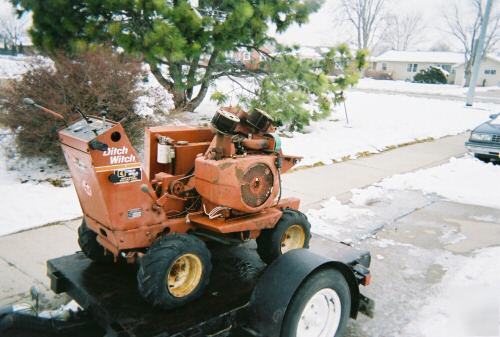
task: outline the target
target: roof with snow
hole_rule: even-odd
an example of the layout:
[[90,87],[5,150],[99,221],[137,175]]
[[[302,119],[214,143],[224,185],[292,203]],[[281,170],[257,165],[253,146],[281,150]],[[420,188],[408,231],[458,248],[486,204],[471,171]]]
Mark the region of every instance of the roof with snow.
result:
[[[500,63],[500,56],[492,54],[488,54],[487,56],[486,54],[486,58],[495,62]],[[465,63],[465,61],[463,61],[459,63],[455,65],[453,66],[455,67],[459,67]]]
[[416,51],[394,51],[388,51],[379,56],[372,58],[372,62],[407,62],[426,63],[449,64],[456,64],[460,63],[464,61],[464,53],[446,52],[438,52]]

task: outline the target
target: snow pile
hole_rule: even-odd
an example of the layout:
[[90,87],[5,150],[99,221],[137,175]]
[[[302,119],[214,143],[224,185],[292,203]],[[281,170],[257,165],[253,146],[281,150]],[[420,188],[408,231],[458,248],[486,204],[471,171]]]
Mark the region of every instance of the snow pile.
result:
[[363,217],[372,217],[374,214],[371,210],[355,208],[343,204],[334,197],[322,203],[320,209],[312,209],[307,212],[308,219],[311,224],[311,230],[315,233],[328,237],[338,237],[341,232],[345,232],[343,227],[337,225],[348,222],[354,223],[359,219]]
[[332,162],[356,157],[360,154],[381,152],[391,147],[420,140],[458,134],[475,127],[488,119],[498,106],[477,104],[478,108],[467,108],[459,101],[444,100],[410,97],[402,95],[371,94],[360,92],[348,92],[347,97],[347,106],[350,124],[347,128],[343,108],[338,107],[329,120],[313,122],[308,129],[308,134],[294,132],[292,138],[282,138],[284,153],[303,156],[305,158],[296,166],[309,166],[318,163],[331,164]]
[[[47,181],[37,181],[37,179],[47,179],[47,174],[43,168],[48,166],[43,161],[31,160],[21,167],[16,167],[16,172],[9,170],[9,166],[17,158],[13,158],[6,152],[13,147],[12,137],[6,135],[6,129],[0,129],[2,136],[0,142],[2,149],[0,164],[0,188],[1,192],[0,201],[2,208],[0,215],[0,235],[3,235],[61,220],[76,218],[82,214],[75,190],[72,185],[65,187],[57,187]],[[62,178],[60,174],[52,172],[49,176],[53,176],[54,181]]]
[[353,195],[350,201],[353,205],[358,206],[369,206],[378,202],[386,198],[391,198],[385,194],[387,194],[385,190],[380,187],[374,186],[369,186],[368,188],[362,189],[354,189],[351,191]]
[[500,209],[500,189],[496,187],[500,179],[500,165],[487,164],[471,157],[459,158],[461,159],[452,158],[449,163],[429,169],[425,169],[410,173],[397,175],[383,180],[378,186],[388,189],[411,190],[420,190],[427,194],[437,194],[449,200],[466,204],[471,204]]
[[43,57],[39,56],[6,56],[0,55],[0,79],[13,79],[18,78],[25,73],[35,67],[45,65],[52,65],[52,61],[48,58]]
[[481,249],[472,257],[463,257],[453,266],[447,268],[448,270],[444,278],[436,289],[432,301],[422,308],[413,322],[402,332],[403,336],[433,337],[452,336],[456,337],[463,336],[499,336],[500,300],[500,265],[498,261],[500,254],[500,247]]
[[29,70],[29,59],[24,57],[4,56],[0,56],[0,79],[7,79],[14,78],[18,77],[24,73]]
[[144,79],[137,84],[136,88],[139,90],[144,91],[144,95],[137,98],[135,104],[134,108],[137,113],[144,116],[153,116],[158,111],[164,113],[174,108],[174,105],[171,94],[159,83],[155,76],[151,73],[148,65],[144,65],[144,69],[147,75]]

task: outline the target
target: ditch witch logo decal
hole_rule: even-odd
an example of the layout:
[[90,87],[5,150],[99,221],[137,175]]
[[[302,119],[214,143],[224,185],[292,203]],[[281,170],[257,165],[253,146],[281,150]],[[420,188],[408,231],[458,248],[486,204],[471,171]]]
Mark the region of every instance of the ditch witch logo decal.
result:
[[111,165],[118,164],[132,163],[136,161],[136,158],[134,154],[129,154],[129,149],[124,146],[120,148],[111,147],[106,151],[103,154],[104,157],[109,157],[109,162]]

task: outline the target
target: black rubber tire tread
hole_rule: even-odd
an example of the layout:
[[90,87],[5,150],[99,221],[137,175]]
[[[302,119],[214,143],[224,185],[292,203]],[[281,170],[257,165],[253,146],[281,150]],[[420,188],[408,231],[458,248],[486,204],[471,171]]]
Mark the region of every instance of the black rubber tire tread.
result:
[[257,251],[260,257],[265,263],[269,264],[281,255],[281,239],[285,231],[292,225],[299,224],[304,229],[306,236],[303,248],[309,248],[309,243],[311,236],[311,231],[310,233],[311,226],[306,216],[299,211],[290,209],[285,209],[282,216],[274,228],[263,230],[257,239]]
[[351,304],[351,296],[348,284],[341,272],[333,268],[329,268],[315,272],[307,278],[293,296],[287,309],[283,320],[280,337],[296,337],[296,330],[300,317],[305,306],[311,297],[320,290],[326,288],[330,288],[334,290],[340,298],[341,306],[341,315],[339,325],[334,337],[339,337],[343,336],[348,321],[350,316]]
[[[202,240],[192,235],[174,233],[161,238],[152,244],[147,253],[143,256],[139,262],[139,269],[137,275],[138,290],[141,296],[148,302],[157,307],[164,309],[172,309],[183,305],[194,300],[202,295],[209,282],[210,275],[212,268],[210,252]],[[195,254],[202,261],[203,271],[199,285],[188,295],[184,297],[174,297],[168,290],[165,284],[166,274],[174,262],[182,255],[189,253]]]
[[97,234],[89,228],[83,218],[82,223],[78,229],[78,243],[83,253],[90,259],[98,263],[108,264],[114,262],[114,257],[111,252],[107,252],[103,246],[98,243],[97,238]]

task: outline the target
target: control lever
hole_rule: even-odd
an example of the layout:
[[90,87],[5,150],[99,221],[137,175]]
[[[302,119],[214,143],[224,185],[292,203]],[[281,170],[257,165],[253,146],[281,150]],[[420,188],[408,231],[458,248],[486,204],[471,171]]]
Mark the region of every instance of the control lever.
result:
[[29,98],[25,98],[24,97],[23,102],[25,105],[34,107],[41,110],[46,113],[57,119],[62,120],[67,127],[67,124],[64,118],[64,116],[54,111],[44,107],[36,103],[35,102],[33,99]]
[[157,211],[161,208],[159,204],[158,206],[156,199],[154,199],[152,195],[150,193],[148,186],[146,184],[142,184],[141,187],[141,191],[148,195],[151,199],[153,203],[153,208],[156,212]]

